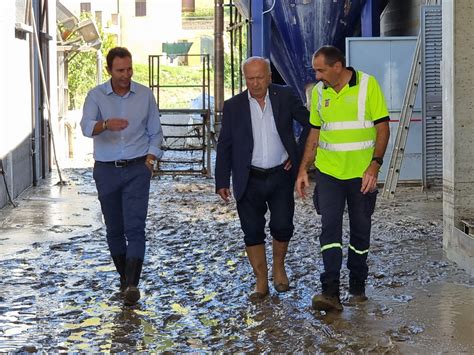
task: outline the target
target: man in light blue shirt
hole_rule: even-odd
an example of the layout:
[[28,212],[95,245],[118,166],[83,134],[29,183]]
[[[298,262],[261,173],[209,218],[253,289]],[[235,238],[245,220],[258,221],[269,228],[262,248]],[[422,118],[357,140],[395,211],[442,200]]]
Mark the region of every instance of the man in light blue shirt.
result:
[[153,167],[162,156],[161,145],[163,137],[156,101],[150,89],[131,80],[133,74],[131,53],[125,48],[117,47],[110,50],[107,56],[107,71],[112,76],[110,80],[96,87],[89,92],[84,103],[81,127],[84,135],[93,138],[95,163],[93,174],[107,230],[107,240],[110,252],[120,278],[120,289],[123,293],[126,305],[134,305],[140,298],[138,285],[145,253],[145,227],[148,205],[150,182],[153,172]]

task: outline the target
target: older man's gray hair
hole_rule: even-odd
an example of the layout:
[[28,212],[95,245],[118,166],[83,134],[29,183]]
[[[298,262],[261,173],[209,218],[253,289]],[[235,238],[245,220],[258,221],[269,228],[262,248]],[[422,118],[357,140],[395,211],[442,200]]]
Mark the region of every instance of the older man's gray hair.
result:
[[242,63],[241,68],[243,73],[245,73],[245,66],[250,63],[257,61],[263,61],[266,63],[268,71],[268,73],[271,73],[271,67],[269,59],[263,57],[257,56],[253,56],[248,58]]

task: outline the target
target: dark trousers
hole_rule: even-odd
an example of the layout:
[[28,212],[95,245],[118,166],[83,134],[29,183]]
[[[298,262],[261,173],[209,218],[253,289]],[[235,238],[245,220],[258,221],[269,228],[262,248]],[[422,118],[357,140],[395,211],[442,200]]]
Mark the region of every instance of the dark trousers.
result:
[[251,246],[265,243],[265,225],[266,223],[265,214],[269,208],[270,212],[270,220],[269,225],[271,234],[276,240],[285,242],[290,240],[293,234],[294,196],[294,179],[292,173],[284,170],[282,167],[269,174],[260,174],[254,171],[251,171],[247,187],[243,197],[237,203],[237,207],[242,229],[244,233],[244,241],[246,246]]
[[107,164],[96,162],[94,166],[93,176],[96,183],[99,199],[106,226],[107,234],[107,241],[111,255],[114,256],[126,254],[127,258],[135,257],[143,260],[145,253],[145,228],[148,205],[151,173],[144,162],[137,162],[124,167],[116,167],[112,164]]
[[364,284],[368,274],[367,257],[370,243],[371,217],[375,207],[377,191],[364,194],[360,193],[362,179],[358,178],[346,180],[340,180],[326,174],[316,171],[316,185],[313,198],[317,213],[321,215],[322,229],[320,240],[324,266],[324,272],[320,275],[323,286],[331,284],[338,284],[342,262],[342,237],[343,215],[347,201],[350,229],[350,236],[347,266],[350,272],[349,276],[352,283]]

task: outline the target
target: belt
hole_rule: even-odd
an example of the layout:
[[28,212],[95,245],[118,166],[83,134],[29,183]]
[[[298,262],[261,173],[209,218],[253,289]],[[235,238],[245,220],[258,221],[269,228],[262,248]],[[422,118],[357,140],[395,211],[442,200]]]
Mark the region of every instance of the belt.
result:
[[283,170],[284,165],[286,164],[282,164],[271,168],[265,169],[253,166],[250,167],[250,176],[257,177],[266,177],[277,172]]
[[118,168],[126,167],[133,164],[138,163],[144,163],[146,160],[146,156],[141,156],[143,157],[139,157],[131,159],[124,159],[112,161],[105,161],[107,162],[101,161],[96,161],[96,163],[108,165],[112,165]]

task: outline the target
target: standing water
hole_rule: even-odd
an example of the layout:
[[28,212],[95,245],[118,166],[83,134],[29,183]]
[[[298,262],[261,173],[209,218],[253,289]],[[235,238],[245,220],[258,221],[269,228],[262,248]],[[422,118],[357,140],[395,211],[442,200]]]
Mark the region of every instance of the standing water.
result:
[[[125,307],[118,292],[118,279],[108,252],[91,171],[76,169],[65,172],[70,185],[63,187],[46,184],[27,192],[16,209],[6,208],[0,211],[0,352],[69,351],[131,351],[321,352],[474,352],[472,333],[474,322],[474,280],[443,257],[442,248],[442,217],[440,193],[421,194],[417,189],[399,188],[395,202],[379,201],[374,217],[371,250],[369,256],[368,303],[353,307],[346,304],[343,313],[336,314],[313,311],[310,306],[312,294],[320,291],[319,275],[322,265],[317,238],[321,225],[310,199],[297,201],[295,216],[295,231],[287,260],[291,289],[286,294],[277,294],[273,289],[269,298],[253,303],[248,298],[254,279],[246,257],[235,204],[223,204],[215,193],[212,180],[199,177],[153,178],[147,226],[147,253],[140,287],[144,296],[135,307]],[[347,270],[344,264],[341,289],[344,300],[347,296]],[[269,263],[271,263],[271,238],[267,243]],[[344,237],[347,243],[348,225]]]

